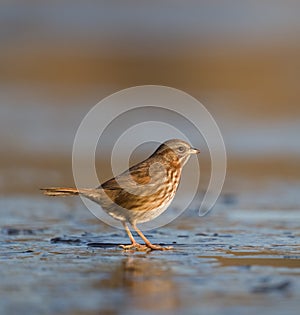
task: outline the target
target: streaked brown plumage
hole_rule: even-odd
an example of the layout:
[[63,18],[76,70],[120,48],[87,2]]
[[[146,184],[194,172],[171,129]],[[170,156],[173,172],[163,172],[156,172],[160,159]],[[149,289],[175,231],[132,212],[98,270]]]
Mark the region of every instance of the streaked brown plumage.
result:
[[[136,224],[149,221],[155,218],[167,209],[174,197],[178,187],[183,167],[188,160],[191,154],[198,154],[200,151],[191,147],[187,142],[177,139],[173,139],[165,142],[147,159],[133,166],[123,173],[107,181],[98,187],[90,189],[62,188],[63,187],[49,188],[42,188],[44,194],[50,196],[58,196],[81,195],[97,203],[111,216],[117,220],[121,221],[131,241],[131,245],[121,245],[125,249],[133,248],[144,249],[167,249],[157,245],[152,244],[137,227]],[[146,246],[138,244],[133,237],[128,227],[128,222],[144,241]]]

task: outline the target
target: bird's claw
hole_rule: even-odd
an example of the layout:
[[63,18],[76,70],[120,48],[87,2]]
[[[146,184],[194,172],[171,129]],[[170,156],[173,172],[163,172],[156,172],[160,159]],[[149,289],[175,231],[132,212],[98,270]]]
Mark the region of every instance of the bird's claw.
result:
[[139,244],[137,243],[131,243],[133,244],[125,245],[120,245],[118,246],[125,250],[131,250],[144,251],[148,251],[150,250],[148,246]]
[[147,244],[147,247],[151,250],[162,250],[160,251],[170,250],[174,248],[171,246],[164,247],[159,245],[151,244]]
[[143,251],[147,252],[153,250],[160,250],[162,251],[174,249],[173,248],[172,246],[164,247],[159,245],[151,244],[151,243],[146,245],[142,245],[137,243],[131,243],[133,244],[125,245],[119,245],[122,249],[127,250],[134,250],[134,249],[138,251]]

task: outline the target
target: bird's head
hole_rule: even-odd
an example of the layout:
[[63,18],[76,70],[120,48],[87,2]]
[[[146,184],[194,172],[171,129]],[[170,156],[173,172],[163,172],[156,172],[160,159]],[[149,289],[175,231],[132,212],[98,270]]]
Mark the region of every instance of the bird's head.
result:
[[181,166],[185,165],[191,155],[200,153],[200,150],[194,148],[188,143],[182,140],[178,139],[173,139],[165,142],[159,146],[155,153],[166,155],[166,159],[167,158],[169,154],[170,158],[172,158],[176,157],[176,159],[180,162]]

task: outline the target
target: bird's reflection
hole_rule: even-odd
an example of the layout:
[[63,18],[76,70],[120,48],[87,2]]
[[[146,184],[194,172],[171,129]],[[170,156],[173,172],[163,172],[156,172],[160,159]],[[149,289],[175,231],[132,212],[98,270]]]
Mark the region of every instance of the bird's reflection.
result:
[[131,308],[143,310],[167,310],[169,311],[178,309],[180,301],[179,298],[178,287],[173,278],[173,273],[169,268],[165,266],[163,262],[152,258],[148,255],[134,255],[126,258],[109,273],[109,277],[97,284],[98,287],[117,290],[120,290],[124,296],[125,306],[123,302],[122,308],[126,307],[126,304]]

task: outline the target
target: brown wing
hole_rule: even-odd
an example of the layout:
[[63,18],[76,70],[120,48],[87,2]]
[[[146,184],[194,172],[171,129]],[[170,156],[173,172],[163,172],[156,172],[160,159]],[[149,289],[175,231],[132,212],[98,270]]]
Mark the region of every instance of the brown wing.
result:
[[146,161],[140,163],[132,167],[128,170],[117,176],[103,183],[99,188],[102,188],[106,190],[118,190],[122,189],[121,187],[129,188],[133,189],[138,185],[144,185],[150,182],[151,179],[149,175],[149,163],[146,159]]
[[[128,170],[114,178],[113,178],[102,184],[99,188],[102,188],[110,199],[112,201],[120,206],[129,210],[149,210],[149,206],[152,210],[154,204],[158,203],[157,207],[161,205],[162,200],[157,198],[157,193],[161,194],[162,187],[166,179],[165,174],[165,168],[160,166],[163,162],[159,155],[154,158],[152,157],[132,167]],[[151,171],[151,178],[150,175],[150,166],[154,167]],[[150,199],[151,203],[148,202]]]
[[[145,161],[132,167],[128,170],[114,178],[111,179],[103,183],[99,188],[102,188],[111,201],[116,204],[120,206],[129,210],[139,208],[141,205],[141,201],[139,201],[139,194],[145,189],[143,185],[147,184],[150,180],[149,173],[149,164]],[[107,204],[109,208],[111,205],[109,201]]]

